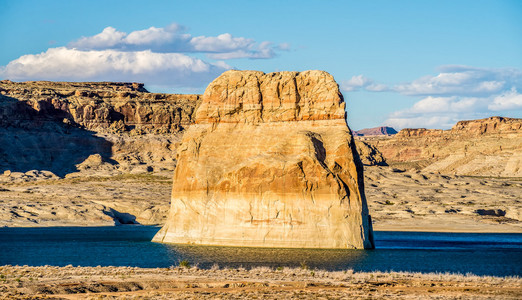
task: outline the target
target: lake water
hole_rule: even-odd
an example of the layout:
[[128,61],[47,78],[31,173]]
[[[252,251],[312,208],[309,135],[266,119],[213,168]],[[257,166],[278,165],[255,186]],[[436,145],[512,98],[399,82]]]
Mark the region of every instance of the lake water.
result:
[[40,228],[0,228],[0,265],[19,265],[40,266],[45,265],[64,266],[70,264],[74,266],[125,266],[148,267],[168,267],[178,265],[181,260],[187,260],[192,264],[196,264],[201,268],[209,268],[216,264],[221,267],[288,266],[299,267],[303,262],[311,268],[332,270],[377,271],[396,271],[470,273],[478,275],[511,276],[522,276],[522,234],[494,234],[395,232],[375,231],[376,250],[349,250],[277,249],[168,245],[149,242],[160,228],[149,226],[134,226],[128,225],[111,227],[62,227]]

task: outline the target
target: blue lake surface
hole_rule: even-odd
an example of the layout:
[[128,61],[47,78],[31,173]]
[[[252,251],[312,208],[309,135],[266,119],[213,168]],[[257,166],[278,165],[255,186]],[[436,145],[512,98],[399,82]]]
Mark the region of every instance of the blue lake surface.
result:
[[178,265],[181,260],[186,260],[203,268],[209,268],[216,264],[221,267],[288,266],[299,267],[303,262],[311,268],[331,270],[380,271],[443,272],[467,274],[502,276],[522,276],[522,234],[394,232],[375,231],[376,250],[277,249],[170,245],[149,242],[160,227],[127,225],[111,227],[61,227],[39,228],[0,228],[0,265],[59,266],[71,265],[76,266],[119,266],[154,267],[168,267]]

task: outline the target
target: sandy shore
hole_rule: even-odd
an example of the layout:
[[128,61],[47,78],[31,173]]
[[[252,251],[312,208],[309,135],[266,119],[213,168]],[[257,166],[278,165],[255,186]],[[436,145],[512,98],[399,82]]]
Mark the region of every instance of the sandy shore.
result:
[[284,268],[272,269],[265,266],[251,269],[221,269],[216,266],[209,270],[186,267],[175,267],[160,269],[153,269],[126,267],[53,267],[1,266],[0,271],[0,299],[237,299],[241,298],[260,299],[343,299],[347,298],[368,299],[413,299],[424,298],[447,299],[522,299],[522,279],[515,277],[499,277],[445,274],[397,273],[393,272],[387,273],[376,272],[370,273],[354,272],[350,270],[334,272],[301,268]]

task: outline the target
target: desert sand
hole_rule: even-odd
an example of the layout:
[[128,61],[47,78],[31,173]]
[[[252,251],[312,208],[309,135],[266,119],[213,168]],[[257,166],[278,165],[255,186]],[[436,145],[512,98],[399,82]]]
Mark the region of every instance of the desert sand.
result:
[[[391,167],[365,166],[365,190],[375,230],[474,232],[522,232],[521,212],[522,208],[522,180],[518,178],[502,178],[443,175],[412,170],[402,170]],[[139,174],[125,174],[114,176],[84,176],[62,179],[34,177],[16,178],[0,175],[0,226],[17,227],[52,226],[108,226],[125,223],[137,223],[147,225],[159,225],[164,223],[168,213],[172,183],[172,172],[145,173]]]

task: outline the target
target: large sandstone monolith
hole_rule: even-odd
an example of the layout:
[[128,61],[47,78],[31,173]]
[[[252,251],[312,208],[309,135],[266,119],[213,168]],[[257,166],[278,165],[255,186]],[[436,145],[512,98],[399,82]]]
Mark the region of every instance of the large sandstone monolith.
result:
[[177,164],[174,176],[170,214],[166,223],[152,240],[157,242],[190,244],[265,247],[324,248],[373,248],[372,228],[364,193],[362,167],[355,149],[354,141],[345,120],[345,105],[337,84],[329,73],[320,71],[264,73],[255,71],[227,71],[211,83],[204,93],[202,102],[196,112],[195,123],[188,128],[178,149]]

